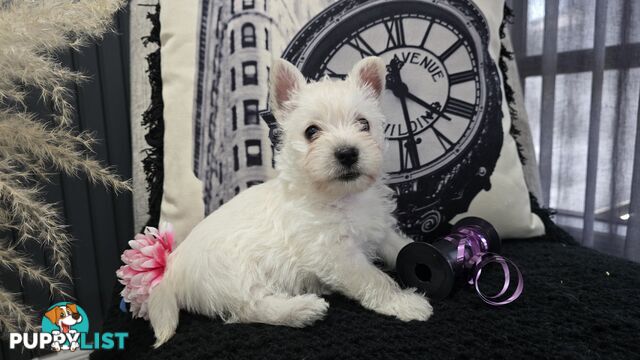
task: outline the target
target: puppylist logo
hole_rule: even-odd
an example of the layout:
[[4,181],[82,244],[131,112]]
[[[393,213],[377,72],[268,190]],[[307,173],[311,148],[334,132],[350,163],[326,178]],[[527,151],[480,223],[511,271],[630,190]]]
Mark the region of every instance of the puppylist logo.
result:
[[104,349],[115,349],[120,350],[124,349],[124,343],[129,334],[125,332],[115,332],[95,333],[90,337],[89,332],[89,320],[87,314],[79,305],[68,302],[58,302],[47,309],[43,316],[41,325],[42,333],[9,333],[10,349],[15,349],[19,344],[28,349],[42,349],[49,348],[56,352],[64,350],[75,351],[79,349],[83,350]]

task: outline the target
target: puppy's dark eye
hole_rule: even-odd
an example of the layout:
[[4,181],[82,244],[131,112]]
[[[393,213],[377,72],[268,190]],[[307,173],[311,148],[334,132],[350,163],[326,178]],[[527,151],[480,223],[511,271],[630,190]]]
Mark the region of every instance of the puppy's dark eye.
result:
[[370,126],[368,120],[367,120],[364,118],[360,118],[357,120],[360,126],[360,130],[363,131],[370,131]]
[[310,141],[312,141],[318,136],[321,129],[317,126],[315,125],[311,125],[306,129],[304,134],[306,139]]

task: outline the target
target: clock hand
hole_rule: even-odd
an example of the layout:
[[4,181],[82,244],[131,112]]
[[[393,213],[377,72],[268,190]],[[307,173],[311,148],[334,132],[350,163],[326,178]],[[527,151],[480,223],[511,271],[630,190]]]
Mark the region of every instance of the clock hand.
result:
[[398,98],[404,97],[408,98],[429,110],[437,115],[450,121],[452,119],[432,105],[427,103],[410,92],[409,93],[408,87],[402,80],[400,71],[404,63],[397,58],[393,58],[387,67],[388,72],[387,77],[387,86],[393,93]]
[[407,129],[407,141],[405,145],[413,167],[419,166],[419,160],[416,140],[412,130],[410,117],[405,97],[408,90],[406,84],[403,83],[400,74],[400,70],[404,63],[397,58],[393,58],[387,68],[388,72],[386,78],[386,82],[387,86],[400,101],[402,106],[403,115]]
[[411,123],[405,97],[403,96],[399,98],[402,106],[403,114],[407,128],[408,139],[405,145],[411,161],[413,167],[417,167],[419,164],[419,160],[417,148],[417,143],[411,127]]
[[391,90],[395,96],[400,97],[403,92],[403,86],[406,92],[406,86],[402,81],[400,73],[400,70],[404,64],[404,63],[397,58],[394,57],[386,67],[387,68],[386,83],[386,87]]
[[451,118],[446,115],[438,109],[432,105],[427,103],[418,97],[411,93],[412,92],[407,91],[405,95],[408,98],[412,100],[418,104],[424,107],[430,111],[438,115],[438,116],[448,120],[451,121]]

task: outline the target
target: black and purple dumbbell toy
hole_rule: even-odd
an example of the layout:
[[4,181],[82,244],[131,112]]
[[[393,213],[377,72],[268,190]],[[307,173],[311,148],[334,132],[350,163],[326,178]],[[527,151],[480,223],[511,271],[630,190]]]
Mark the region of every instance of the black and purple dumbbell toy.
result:
[[[449,234],[438,239],[431,244],[423,242],[414,242],[407,245],[398,254],[396,266],[399,278],[406,287],[414,287],[431,299],[436,300],[444,299],[464,282],[474,285],[479,296],[486,302],[492,305],[502,305],[510,303],[519,297],[523,289],[523,280],[519,269],[509,260],[497,254],[501,249],[501,240],[493,226],[485,220],[475,217],[467,217],[456,223]],[[502,288],[497,294],[489,296],[484,294],[480,289],[478,283],[483,268],[490,263],[496,263],[501,265],[504,275],[504,280]],[[506,296],[511,284],[510,264],[517,276],[517,283],[510,296]]]

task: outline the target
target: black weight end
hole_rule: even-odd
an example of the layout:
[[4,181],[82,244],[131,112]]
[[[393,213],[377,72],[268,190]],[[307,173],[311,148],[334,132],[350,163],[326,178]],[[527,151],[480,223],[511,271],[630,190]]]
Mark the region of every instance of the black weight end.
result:
[[452,265],[448,259],[433,246],[429,244],[421,242],[413,242],[402,248],[398,255],[396,263],[396,267],[398,275],[403,285],[417,288],[419,292],[424,292],[429,299],[436,300],[440,300],[446,298],[451,292],[455,283],[455,274]]

